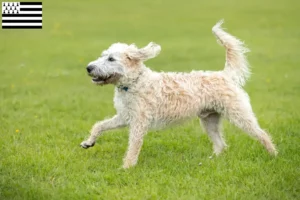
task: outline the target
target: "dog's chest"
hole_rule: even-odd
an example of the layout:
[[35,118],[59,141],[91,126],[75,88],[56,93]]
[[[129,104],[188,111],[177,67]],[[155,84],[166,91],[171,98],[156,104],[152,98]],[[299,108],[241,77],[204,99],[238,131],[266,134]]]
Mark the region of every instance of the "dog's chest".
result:
[[115,91],[114,102],[114,106],[118,113],[120,113],[130,115],[130,113],[134,108],[136,106],[135,99],[134,95],[127,91]]

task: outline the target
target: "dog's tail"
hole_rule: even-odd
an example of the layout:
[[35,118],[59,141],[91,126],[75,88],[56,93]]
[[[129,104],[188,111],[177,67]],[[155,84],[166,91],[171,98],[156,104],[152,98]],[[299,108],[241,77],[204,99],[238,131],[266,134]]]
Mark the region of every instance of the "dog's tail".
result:
[[237,83],[238,85],[243,86],[248,78],[250,77],[250,72],[248,62],[246,58],[245,53],[249,52],[249,48],[248,50],[244,45],[245,44],[235,37],[224,31],[221,26],[224,20],[220,20],[212,29],[212,30],[218,41],[226,50],[226,60],[224,72],[229,76],[231,77],[233,81]]

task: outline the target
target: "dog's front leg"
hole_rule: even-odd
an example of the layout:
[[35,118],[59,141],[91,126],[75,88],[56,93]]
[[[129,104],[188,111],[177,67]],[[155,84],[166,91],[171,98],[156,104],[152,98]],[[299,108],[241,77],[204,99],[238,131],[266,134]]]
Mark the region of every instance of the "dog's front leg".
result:
[[86,149],[87,148],[94,146],[95,143],[98,136],[99,136],[105,131],[122,127],[126,126],[126,124],[122,118],[118,115],[116,115],[110,119],[104,120],[96,123],[93,127],[91,131],[90,137],[86,140],[81,143],[80,146]]
[[135,123],[130,125],[129,144],[128,149],[123,161],[123,168],[129,168],[135,165],[136,165],[138,158],[143,142],[143,138],[146,133],[147,133],[147,129],[148,129],[143,122],[138,122],[138,124],[135,120]]

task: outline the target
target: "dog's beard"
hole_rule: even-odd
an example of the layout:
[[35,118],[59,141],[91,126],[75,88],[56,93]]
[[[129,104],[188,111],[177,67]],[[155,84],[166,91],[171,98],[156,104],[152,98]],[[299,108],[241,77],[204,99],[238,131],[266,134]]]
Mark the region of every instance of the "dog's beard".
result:
[[104,75],[97,76],[99,75],[89,75],[93,77],[92,80],[93,83],[97,85],[115,84],[117,83],[121,76],[121,74],[117,73],[112,73],[114,74],[103,76]]

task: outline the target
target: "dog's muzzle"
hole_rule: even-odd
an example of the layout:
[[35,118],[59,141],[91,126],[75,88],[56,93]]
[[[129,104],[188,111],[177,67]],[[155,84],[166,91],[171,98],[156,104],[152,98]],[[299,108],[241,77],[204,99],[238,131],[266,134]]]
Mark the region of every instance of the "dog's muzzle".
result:
[[120,77],[120,74],[115,73],[108,75],[109,74],[103,75],[102,75],[95,73],[96,66],[94,65],[88,65],[86,68],[88,75],[92,77],[92,82],[98,85],[102,85],[111,83],[115,83]]

